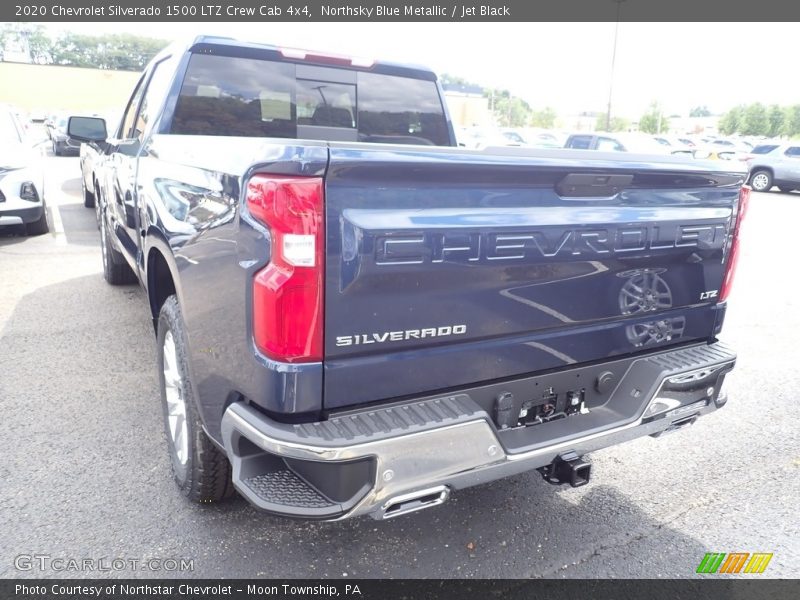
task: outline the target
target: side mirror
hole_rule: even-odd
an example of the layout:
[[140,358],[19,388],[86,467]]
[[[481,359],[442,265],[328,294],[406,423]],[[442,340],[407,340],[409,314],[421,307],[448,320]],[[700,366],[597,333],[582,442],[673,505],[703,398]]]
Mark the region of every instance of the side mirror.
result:
[[73,116],[68,119],[67,136],[81,142],[104,142],[107,138],[106,124],[104,119],[96,117],[83,117]]

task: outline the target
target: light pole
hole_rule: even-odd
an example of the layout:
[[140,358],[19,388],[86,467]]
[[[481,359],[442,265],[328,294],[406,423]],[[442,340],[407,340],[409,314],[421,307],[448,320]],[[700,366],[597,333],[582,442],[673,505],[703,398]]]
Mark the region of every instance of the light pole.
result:
[[616,18],[611,66],[611,72],[609,84],[609,91],[606,120],[606,131],[610,131],[611,109],[615,63],[617,46],[618,30],[621,4],[627,0],[612,0],[617,4],[616,13]]

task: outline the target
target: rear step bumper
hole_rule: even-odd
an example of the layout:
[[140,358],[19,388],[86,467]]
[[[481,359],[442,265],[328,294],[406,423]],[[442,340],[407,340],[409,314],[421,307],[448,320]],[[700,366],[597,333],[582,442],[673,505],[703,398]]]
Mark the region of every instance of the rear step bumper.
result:
[[[719,391],[724,377],[734,366],[736,355],[721,343],[672,350],[634,360],[608,402],[595,410],[591,421],[579,415],[533,427],[498,430],[489,414],[464,393],[350,413],[320,422],[293,425],[275,422],[243,402],[229,405],[222,420],[223,442],[232,464],[234,486],[255,506],[275,514],[309,519],[336,520],[367,514],[380,519],[406,514],[443,503],[452,491],[550,465],[565,453],[584,454],[646,435],[657,436],[675,430],[722,406],[727,398]],[[519,444],[520,436],[526,436],[526,443]]]

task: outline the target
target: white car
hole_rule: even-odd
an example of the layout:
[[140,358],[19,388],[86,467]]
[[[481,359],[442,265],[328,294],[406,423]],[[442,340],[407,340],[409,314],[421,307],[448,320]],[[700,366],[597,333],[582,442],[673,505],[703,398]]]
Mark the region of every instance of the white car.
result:
[[749,153],[753,148],[752,144],[743,140],[736,139],[732,139],[716,138],[718,139],[709,140],[706,145],[709,148],[718,151],[724,151],[740,153]]
[[494,128],[472,127],[463,129],[456,135],[460,145],[469,149],[481,149],[494,146],[521,146],[525,144],[518,136],[507,137],[502,130]]
[[24,225],[27,235],[39,235],[49,232],[43,192],[43,178],[42,155],[29,142],[23,128],[15,116],[13,111],[7,108],[0,107],[0,226]]
[[691,156],[690,152],[676,151],[658,142],[651,136],[643,133],[635,132],[607,133],[598,132],[596,133],[577,133],[569,136],[565,144],[565,148],[614,152],[628,152],[640,154],[663,155],[670,155],[674,154]]
[[537,148],[555,148],[560,146],[541,134],[530,137],[517,130],[510,128],[499,129],[493,128],[472,127],[460,130],[456,135],[460,146],[480,150],[491,147],[514,147]]
[[688,139],[664,135],[657,135],[652,137],[656,142],[666,147],[673,154],[681,154],[692,155],[695,148],[694,143],[690,144]]

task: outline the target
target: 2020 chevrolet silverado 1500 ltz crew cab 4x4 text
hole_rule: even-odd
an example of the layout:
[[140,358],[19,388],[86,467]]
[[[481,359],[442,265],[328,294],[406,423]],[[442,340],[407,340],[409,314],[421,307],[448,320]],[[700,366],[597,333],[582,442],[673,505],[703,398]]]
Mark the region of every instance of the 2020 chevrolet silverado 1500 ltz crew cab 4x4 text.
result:
[[734,367],[735,353],[718,341],[738,251],[738,233],[746,205],[745,173],[733,165],[636,154],[507,148],[472,151],[458,149],[435,75],[424,68],[343,58],[209,37],[166,49],[148,66],[129,101],[118,129],[107,134],[102,120],[74,117],[69,136],[101,147],[93,173],[106,277],[111,284],[139,280],[147,292],[155,330],[166,433],[176,482],[193,501],[219,501],[235,488],[254,505],[279,515],[332,520],[367,514],[383,519],[440,504],[455,490],[536,468],[552,483],[586,484],[590,473],[584,454],[640,436],[662,434],[685,426],[724,405],[723,378]]

